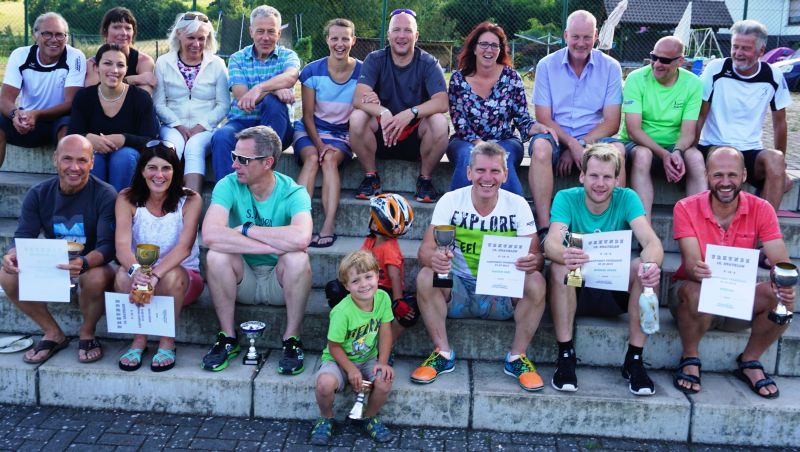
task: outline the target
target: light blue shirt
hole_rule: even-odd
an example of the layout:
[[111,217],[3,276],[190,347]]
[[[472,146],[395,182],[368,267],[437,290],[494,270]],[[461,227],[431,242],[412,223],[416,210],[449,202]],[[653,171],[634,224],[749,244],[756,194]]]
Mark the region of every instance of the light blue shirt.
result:
[[552,119],[566,132],[576,139],[584,136],[603,120],[603,108],[607,105],[620,105],[622,101],[622,73],[620,65],[616,60],[597,50],[592,50],[587,64],[579,78],[568,63],[568,48],[563,48],[541,59],[537,65],[533,95],[534,105],[548,107],[552,110]]
[[[263,62],[254,56],[254,46],[250,45],[234,53],[230,58],[228,63],[229,81],[229,88],[238,85],[243,85],[250,89],[256,85],[283,73],[290,68],[300,69],[300,60],[294,51],[278,44],[274,50]],[[257,109],[249,113],[238,108],[237,99],[232,96],[231,107],[227,119],[258,119],[260,114]]]

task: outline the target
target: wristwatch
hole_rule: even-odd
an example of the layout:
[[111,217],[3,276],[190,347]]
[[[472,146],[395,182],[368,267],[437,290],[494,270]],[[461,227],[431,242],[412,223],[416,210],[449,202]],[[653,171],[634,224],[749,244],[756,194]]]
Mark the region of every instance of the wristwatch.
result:
[[585,139],[581,138],[577,140],[582,147],[586,147],[587,143],[586,143]]
[[13,120],[15,118],[18,108],[13,108],[10,113],[9,119]]
[[132,277],[137,270],[141,267],[141,265],[137,263],[134,263],[128,268],[127,273],[129,277]]
[[411,107],[410,110],[414,116],[413,119],[417,119],[419,114],[419,111],[417,107],[415,106],[413,107]]
[[78,273],[83,274],[89,269],[89,266],[88,259],[84,256],[79,256],[82,262],[82,266],[80,272]]

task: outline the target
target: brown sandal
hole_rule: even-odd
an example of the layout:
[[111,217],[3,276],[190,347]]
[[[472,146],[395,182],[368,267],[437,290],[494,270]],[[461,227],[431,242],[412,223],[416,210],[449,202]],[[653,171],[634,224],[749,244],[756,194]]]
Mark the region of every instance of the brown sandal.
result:
[[35,356],[42,351],[48,351],[48,353],[43,357],[39,359],[30,359],[23,355],[23,361],[29,364],[40,364],[45,362],[53,356],[57,352],[67,347],[70,342],[68,338],[64,338],[61,342],[57,342],[43,339],[36,344],[33,350]]

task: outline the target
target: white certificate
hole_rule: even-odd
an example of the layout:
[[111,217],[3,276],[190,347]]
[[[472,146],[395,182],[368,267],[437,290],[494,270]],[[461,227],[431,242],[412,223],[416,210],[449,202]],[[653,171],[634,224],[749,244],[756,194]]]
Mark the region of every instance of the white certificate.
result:
[[698,310],[705,313],[751,321],[754,302],[757,276],[758,250],[714,245],[708,244],[706,250],[705,261],[710,268],[712,277],[702,280]]
[[158,296],[153,296],[150,303],[139,307],[129,301],[129,294],[105,292],[105,301],[108,333],[144,334],[158,336],[175,337],[174,297]]
[[69,270],[56,268],[58,264],[65,264],[69,262],[67,244],[67,240],[45,239],[28,239],[16,238],[15,243],[19,272],[19,299],[26,301],[55,302],[70,302],[70,281]]
[[589,255],[590,261],[583,265],[582,272],[586,287],[618,291],[628,291],[631,260],[631,245],[632,231],[629,230],[584,234],[582,250]]
[[516,237],[484,235],[481,249],[476,287],[476,293],[479,294],[519,298],[523,295],[525,272],[516,269],[515,262],[521,257],[527,256],[531,242],[531,237]]

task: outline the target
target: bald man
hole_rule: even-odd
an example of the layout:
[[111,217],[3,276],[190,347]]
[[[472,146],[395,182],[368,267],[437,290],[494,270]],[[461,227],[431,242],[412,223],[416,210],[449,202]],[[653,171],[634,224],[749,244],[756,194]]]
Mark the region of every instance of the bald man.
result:
[[[79,332],[79,361],[85,363],[99,360],[103,355],[101,346],[95,337],[96,324],[104,312],[104,291],[111,289],[114,272],[109,264],[115,255],[114,232],[114,208],[116,193],[111,186],[90,174],[93,164],[92,144],[81,135],[69,135],[60,140],[52,158],[58,175],[31,187],[24,200],[14,238],[36,238],[42,233],[46,239],[61,239],[84,244],[82,255],[57,267],[69,270],[72,277],[78,277],[79,287],[78,297],[83,319]],[[31,364],[40,364],[68,345],[68,338],[49,312],[46,303],[19,299],[19,271],[14,244],[3,257],[0,273],[0,285],[13,304],[41,328],[43,336],[36,346],[25,353],[22,360]]]
[[669,308],[677,322],[683,348],[682,357],[673,380],[675,387],[686,393],[696,393],[701,390],[699,344],[706,330],[740,331],[751,327],[748,343],[736,360],[739,369],[734,373],[753,391],[763,398],[776,398],[779,393],[775,383],[764,371],[759,359],[768,348],[785,332],[789,325],[779,325],[768,319],[768,314],[780,300],[791,313],[794,309],[795,288],[776,289],[770,282],[759,283],[756,288],[751,322],[698,312],[701,282],[712,275],[706,260],[706,248],[708,244],[754,249],[760,241],[766,256],[772,262],[785,262],[790,260],[782,236],[775,211],[767,201],[742,191],[742,186],[748,177],[742,153],[730,147],[719,147],[708,155],[706,175],[709,190],[683,199],[674,207],[674,237],[679,243],[683,263],[674,276],[670,287]]
[[694,74],[681,68],[684,61],[684,45],[674,35],[659,39],[650,55],[651,63],[632,72],[626,79],[623,95],[623,105],[624,121],[620,137],[624,141],[628,160],[632,160],[630,179],[631,186],[638,194],[645,208],[648,221],[650,222],[654,195],[650,168],[655,164],[657,171],[665,173],[668,183],[678,183],[685,179],[687,196],[706,190],[703,155],[693,146],[697,131],[697,121],[702,101],[702,83]]
[[380,177],[377,172],[376,159],[396,159],[421,162],[415,195],[417,201],[433,204],[439,196],[431,180],[432,173],[446,151],[448,141],[449,125],[444,113],[448,111],[448,100],[443,72],[436,58],[415,45],[419,37],[415,12],[408,9],[392,10],[388,33],[389,48],[371,52],[364,61],[353,98],[354,110],[350,117],[350,138],[351,146],[366,174],[355,196],[359,199],[367,199],[382,192]]

